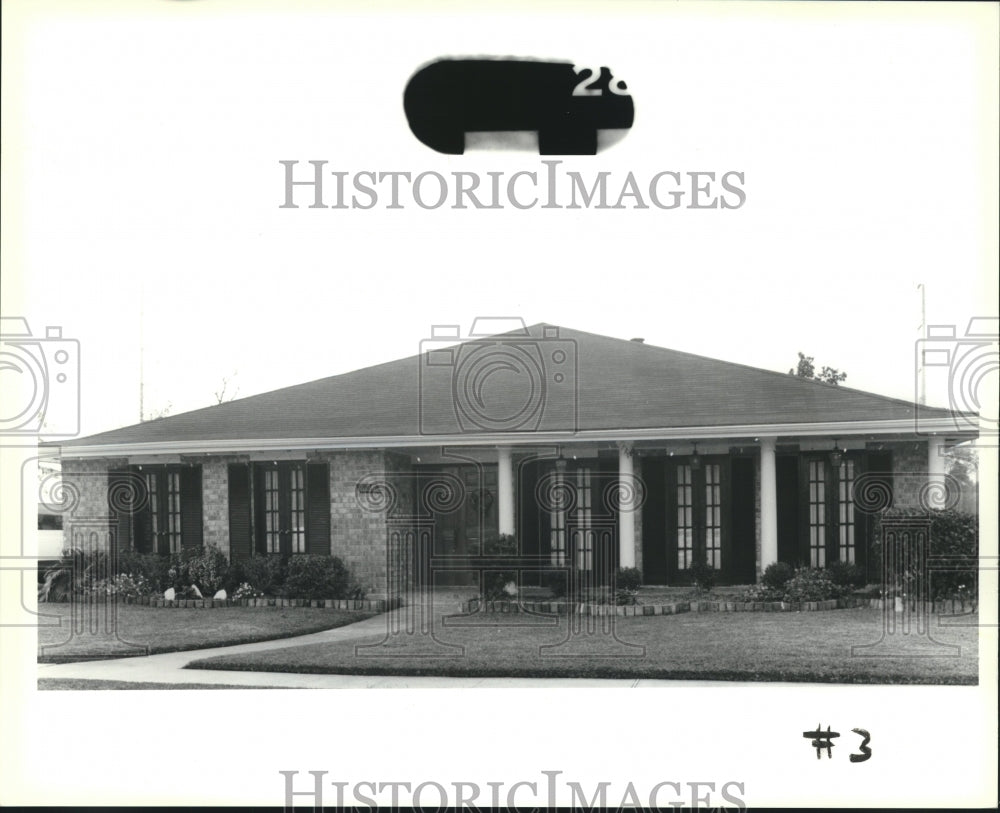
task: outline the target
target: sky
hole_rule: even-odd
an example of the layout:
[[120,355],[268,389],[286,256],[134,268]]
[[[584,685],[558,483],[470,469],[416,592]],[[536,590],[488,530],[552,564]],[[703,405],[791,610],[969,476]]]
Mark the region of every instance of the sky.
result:
[[[106,5],[106,12],[27,13],[12,98],[13,123],[4,132],[18,159],[7,175],[16,242],[6,250],[4,285],[36,335],[52,324],[80,343],[81,435],[137,422],[141,376],[145,416],[212,405],[225,377],[240,397],[412,355],[437,323],[469,326],[476,316],[520,316],[529,324],[541,321],[781,371],[794,367],[798,350],[848,374],[846,386],[912,399],[923,284],[928,324],[956,324],[960,336],[971,316],[996,315],[995,233],[983,227],[993,193],[981,100],[991,87],[975,13],[953,15],[945,28],[933,13],[913,10],[904,23],[871,7],[853,17],[834,9],[697,13],[683,4],[669,17],[668,37],[650,5],[626,13],[576,15],[571,25],[520,25],[509,15],[483,10],[460,29],[389,7],[352,18],[349,37],[337,14],[307,3],[282,13],[263,3],[237,15],[227,3],[165,3],[141,7]],[[450,157],[430,151],[409,134],[400,101],[405,82],[431,55],[523,54],[607,65],[630,84],[636,123],[623,141],[594,158],[564,158],[559,171],[611,172],[611,190],[631,171],[642,185],[657,172],[743,172],[746,203],[736,210],[465,210],[307,209],[285,209],[282,160],[325,160],[327,171],[506,172],[544,169],[537,155],[483,151]],[[928,401],[946,406],[949,393],[931,377]]]
[[[145,416],[209,406],[225,378],[245,396],[415,354],[436,324],[470,325],[477,316],[515,316],[785,372],[801,351],[848,374],[845,386],[913,399],[922,285],[928,325],[953,325],[961,337],[971,317],[997,317],[998,7],[994,4],[771,3],[369,4],[211,0],[96,0],[87,3],[11,0],[3,4],[2,315],[26,319],[36,337],[59,325],[63,342],[42,352],[79,348],[79,435],[91,434],[138,421],[141,365]],[[282,802],[279,769],[325,769],[344,779],[519,778],[562,767],[606,779],[745,781],[751,805],[832,803],[983,805],[968,777],[995,776],[995,672],[976,689],[776,686],[667,688],[645,698],[606,689],[328,693],[319,702],[301,692],[255,694],[96,692],[83,705],[70,696],[39,699],[34,689],[34,643],[29,629],[5,630],[5,747],[2,788],[21,803]],[[659,172],[741,173],[746,201],[736,209],[428,209],[284,208],[283,161],[325,161],[330,172],[543,172],[537,153],[484,151],[446,157],[414,139],[402,111],[402,91],[417,68],[442,56],[524,56],[608,67],[626,82],[635,104],[635,124],[624,138],[596,156],[564,157],[559,171],[608,172],[612,190],[631,172],[641,185]],[[799,734],[819,716],[823,724],[869,726],[881,768],[863,775],[844,758],[818,764]],[[934,750],[935,769],[912,781],[928,731],[913,710],[940,707],[961,724],[958,748]],[[19,463],[2,447],[5,551],[21,537],[13,500]],[[983,393],[996,391],[996,340],[986,341]],[[928,377],[928,402],[948,406],[949,388],[939,369]],[[72,416],[78,404],[52,384],[52,412]],[[471,720],[492,736],[489,755],[465,745],[478,734]],[[510,717],[511,697],[521,721],[541,720],[541,743]],[[9,368],[0,368],[0,393],[19,392]],[[746,725],[737,744],[724,734],[735,718]],[[55,754],[51,731],[76,732]],[[4,590],[4,612],[20,599],[16,588]],[[607,759],[612,742],[627,759]]]

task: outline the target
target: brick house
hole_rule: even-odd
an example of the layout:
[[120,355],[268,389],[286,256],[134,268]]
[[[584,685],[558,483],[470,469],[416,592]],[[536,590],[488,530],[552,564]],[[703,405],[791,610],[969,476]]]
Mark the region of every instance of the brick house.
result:
[[515,534],[523,555],[599,579],[615,567],[639,567],[647,584],[686,583],[690,566],[701,558],[717,570],[720,583],[752,584],[771,561],[822,566],[839,559],[866,565],[873,516],[887,505],[920,506],[934,480],[945,481],[944,447],[978,436],[974,416],[648,345],[639,339],[623,340],[541,324],[491,336],[479,335],[447,348],[437,335],[417,356],[58,444],[63,482],[73,490],[75,505],[65,524],[66,544],[79,544],[83,535],[142,551],[168,553],[212,544],[234,559],[257,555],[331,553],[340,556],[373,596],[389,591],[389,562],[409,545],[411,557],[448,556],[454,572],[436,574],[435,582],[470,582],[475,560],[499,534]]

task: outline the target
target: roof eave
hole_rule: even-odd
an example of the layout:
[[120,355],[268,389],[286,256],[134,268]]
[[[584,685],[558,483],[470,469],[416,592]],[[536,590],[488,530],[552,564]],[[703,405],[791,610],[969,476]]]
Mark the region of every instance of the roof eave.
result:
[[158,454],[191,454],[214,455],[240,454],[258,451],[354,450],[380,448],[422,448],[442,446],[463,446],[545,444],[575,442],[666,440],[699,440],[748,437],[761,438],[824,436],[886,435],[939,436],[967,439],[978,437],[979,433],[975,426],[954,416],[920,420],[918,427],[912,418],[875,421],[844,421],[821,423],[757,424],[595,430],[556,432],[507,432],[446,435],[427,435],[246,439],[157,441],[60,447],[62,459],[100,458]]

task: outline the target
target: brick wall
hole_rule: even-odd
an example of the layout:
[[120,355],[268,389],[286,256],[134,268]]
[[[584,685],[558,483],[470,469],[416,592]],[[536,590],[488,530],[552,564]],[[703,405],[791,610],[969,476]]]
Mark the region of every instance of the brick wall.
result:
[[60,498],[57,503],[54,498],[50,507],[63,515],[63,548],[78,547],[107,549],[110,537],[111,522],[114,516],[108,500],[109,470],[125,466],[125,459],[102,459],[63,460],[61,477],[62,487],[61,494],[53,494]]
[[920,491],[927,482],[928,464],[928,446],[926,441],[920,440],[874,443],[867,444],[867,449],[891,452],[893,464],[893,503],[895,507],[906,508],[920,508]]
[[228,557],[230,556],[228,500],[228,465],[239,460],[235,457],[217,457],[202,460],[203,524],[203,539],[206,546],[214,545]]
[[364,451],[327,452],[315,458],[328,461],[330,473],[331,528],[331,553],[341,558],[358,581],[371,596],[378,596],[386,591],[386,517],[384,512],[367,510],[358,498],[356,487],[364,477],[387,477],[386,456],[382,451]]

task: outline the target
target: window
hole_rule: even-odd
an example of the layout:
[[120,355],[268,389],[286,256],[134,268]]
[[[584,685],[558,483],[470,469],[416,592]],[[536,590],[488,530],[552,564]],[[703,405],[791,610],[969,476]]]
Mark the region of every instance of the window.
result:
[[[564,565],[566,561],[566,511],[558,507],[550,512],[550,558],[553,565]],[[556,468],[557,481],[553,489],[556,494],[563,495],[563,479],[566,473]]]
[[576,569],[589,571],[593,569],[594,541],[594,532],[592,528],[592,474],[590,468],[583,467],[576,470],[576,495],[575,524],[579,531],[576,535]]
[[722,538],[721,469],[720,464],[707,464],[705,468],[705,532],[706,562],[715,569],[721,569]]
[[265,533],[267,553],[280,553],[280,532],[279,489],[278,481],[279,473],[277,469],[269,469],[264,472],[265,518]]
[[305,477],[303,467],[299,465],[292,468],[290,472],[291,477],[290,488],[291,505],[290,510],[291,553],[305,553]]
[[846,458],[840,465],[838,474],[839,488],[838,492],[839,512],[838,518],[839,546],[839,558],[841,562],[855,563],[855,507],[853,499],[853,487],[855,476],[855,461]]
[[130,536],[136,551],[164,554],[180,554],[185,547],[201,547],[202,521],[201,466],[184,465],[145,465],[132,467],[128,476],[140,478],[145,490],[134,511],[125,516],[120,527],[123,539]]
[[726,523],[727,509],[724,503],[728,472],[727,459],[716,456],[712,458],[702,458],[702,465],[695,468],[688,459],[682,458],[675,464],[672,484],[667,487],[672,491],[674,524],[672,532],[676,548],[676,571],[685,571],[702,558],[708,566],[721,571],[724,566],[724,546],[727,530]]
[[255,550],[263,554],[303,554],[309,552],[329,553],[330,502],[329,497],[329,473],[327,464],[302,461],[280,462],[254,464],[255,495],[254,499],[256,515]]
[[855,480],[862,470],[862,457],[856,453],[850,456],[845,454],[838,465],[833,465],[827,455],[804,455],[803,476],[803,531],[808,544],[808,551],[803,548],[801,556],[811,567],[822,568],[834,561],[857,563],[864,558],[863,546],[866,533],[863,522],[859,522],[856,515],[853,492]]
[[808,508],[809,546],[810,566],[814,568],[824,568],[826,563],[826,479],[825,464],[823,460],[810,460],[808,464]]
[[692,470],[690,466],[682,464],[677,467],[677,483],[676,488],[677,510],[677,549],[678,559],[677,566],[679,570],[687,570],[694,561],[693,493],[692,484]]

